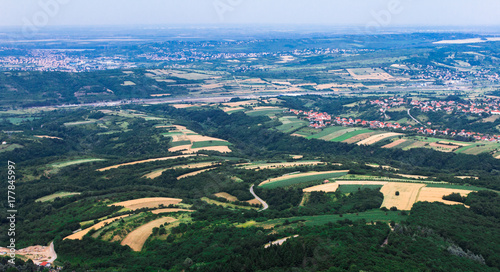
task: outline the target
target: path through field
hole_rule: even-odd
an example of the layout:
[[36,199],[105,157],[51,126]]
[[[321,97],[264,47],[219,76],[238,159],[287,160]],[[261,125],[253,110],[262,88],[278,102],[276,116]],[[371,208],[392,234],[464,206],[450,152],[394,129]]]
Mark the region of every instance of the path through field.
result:
[[266,202],[256,195],[253,189],[254,185],[253,184],[250,188],[250,192],[255,198],[256,199],[263,205],[263,208],[259,211],[263,211],[269,208],[268,204]]

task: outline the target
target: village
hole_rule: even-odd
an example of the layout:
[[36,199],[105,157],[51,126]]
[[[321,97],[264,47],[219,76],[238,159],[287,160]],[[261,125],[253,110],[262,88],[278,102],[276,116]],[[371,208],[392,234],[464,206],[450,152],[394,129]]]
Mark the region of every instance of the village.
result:
[[500,141],[500,135],[489,135],[481,133],[467,131],[463,130],[459,131],[448,129],[438,129],[428,128],[424,126],[416,126],[408,125],[404,126],[398,123],[385,122],[381,121],[370,121],[359,119],[340,117],[333,117],[326,113],[322,113],[311,111],[306,111],[290,109],[290,112],[299,116],[303,116],[303,118],[308,120],[310,124],[309,127],[319,129],[334,125],[349,126],[357,126],[368,127],[372,129],[390,129],[402,131],[415,132],[419,134],[436,136],[438,135],[450,137],[456,137],[458,136],[470,138],[477,141],[498,142]]

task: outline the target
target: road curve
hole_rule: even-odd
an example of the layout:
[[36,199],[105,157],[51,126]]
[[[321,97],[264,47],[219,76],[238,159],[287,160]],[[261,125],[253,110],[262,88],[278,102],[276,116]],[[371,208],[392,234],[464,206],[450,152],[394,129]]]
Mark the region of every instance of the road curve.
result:
[[410,109],[408,109],[408,115],[416,122],[425,127],[427,126],[423,124],[415,118],[410,114]]
[[253,189],[254,185],[253,184],[250,188],[250,192],[263,206],[264,207],[260,210],[258,211],[263,211],[269,208],[268,204],[266,202],[256,195]]

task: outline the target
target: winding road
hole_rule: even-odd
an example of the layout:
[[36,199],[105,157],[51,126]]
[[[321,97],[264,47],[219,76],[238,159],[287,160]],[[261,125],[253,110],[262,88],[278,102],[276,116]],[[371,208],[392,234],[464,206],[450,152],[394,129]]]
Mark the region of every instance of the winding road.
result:
[[427,127],[427,126],[423,124],[415,118],[410,114],[410,109],[408,109],[408,115],[416,122],[425,127]]
[[266,202],[256,195],[253,189],[254,185],[253,184],[250,188],[250,192],[263,206],[263,208],[258,212],[263,211],[269,208],[268,204]]

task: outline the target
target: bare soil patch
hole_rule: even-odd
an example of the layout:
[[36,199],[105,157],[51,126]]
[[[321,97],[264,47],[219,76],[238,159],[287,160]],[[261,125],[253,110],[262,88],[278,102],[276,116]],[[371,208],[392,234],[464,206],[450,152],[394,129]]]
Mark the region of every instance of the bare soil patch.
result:
[[171,223],[177,221],[177,219],[170,217],[163,217],[165,218],[160,218],[145,224],[136,229],[128,234],[121,243],[121,245],[128,245],[132,250],[137,251],[141,251],[144,244],[149,237],[152,233],[153,228],[159,227],[165,223]]
[[407,141],[406,139],[399,139],[397,140],[392,142],[392,143],[382,146],[382,148],[392,148]]
[[167,206],[172,204],[174,205],[178,204],[183,201],[182,200],[182,199],[175,198],[157,197],[154,197],[150,198],[143,198],[125,201],[111,204],[107,205],[110,206],[122,206],[126,208],[131,210],[135,210],[145,208],[156,208],[160,206],[160,205]]

